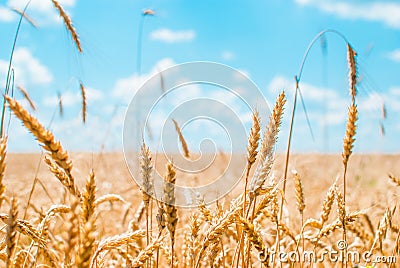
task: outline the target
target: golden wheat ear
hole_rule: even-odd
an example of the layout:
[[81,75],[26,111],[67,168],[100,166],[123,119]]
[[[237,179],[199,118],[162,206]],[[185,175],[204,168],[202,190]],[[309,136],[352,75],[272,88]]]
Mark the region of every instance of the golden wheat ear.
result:
[[355,98],[357,94],[357,90],[356,86],[357,82],[357,54],[350,44],[347,44],[347,57],[349,69],[349,78],[350,90],[350,94],[352,98],[352,102],[354,103],[355,102]]
[[62,18],[67,29],[71,35],[72,38],[79,52],[82,53],[82,50],[80,41],[78,33],[77,33],[75,28],[70,17],[65,11],[63,7],[61,6],[59,2],[55,0],[51,0],[54,6],[58,12],[60,17]]
[[86,90],[82,82],[80,82],[80,88],[82,99],[82,120],[84,124],[86,123],[87,115],[87,103]]
[[183,149],[184,155],[187,159],[188,157],[189,159],[190,155],[187,143],[184,137],[178,124],[176,120],[173,119],[173,122],[177,133],[182,146],[182,151]]
[[[164,180],[164,202],[165,202],[164,206],[166,219],[166,226],[170,234],[171,242],[171,248],[172,256],[174,256],[174,250],[175,238],[176,228],[178,221],[177,209],[175,205],[175,192],[176,172],[174,167],[172,163],[167,163],[167,171]],[[173,258],[172,261],[173,264]]]
[[75,183],[74,177],[72,175],[72,170],[73,164],[67,151],[65,151],[60,142],[56,140],[52,132],[48,130],[33,116],[29,112],[23,108],[21,104],[8,96],[4,96],[8,103],[11,110],[17,118],[21,120],[24,125],[35,137],[44,150],[48,153],[49,157],[45,158],[45,160],[53,174],[55,174],[62,184],[75,196],[80,197],[80,193]]
[[37,108],[34,102],[30,97],[28,93],[25,88],[24,88],[21,86],[17,86],[17,88],[28,102],[33,111],[36,111],[37,109]]
[[11,203],[8,219],[7,218],[6,239],[6,250],[7,254],[6,267],[11,267],[13,256],[16,249],[17,243],[17,227],[18,207],[18,203],[16,198],[12,196]]

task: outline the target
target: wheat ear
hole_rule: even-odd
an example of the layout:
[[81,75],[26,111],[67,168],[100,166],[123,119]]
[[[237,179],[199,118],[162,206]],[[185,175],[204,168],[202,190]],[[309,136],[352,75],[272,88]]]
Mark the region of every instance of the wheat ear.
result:
[[14,197],[12,197],[11,202],[11,204],[9,212],[9,216],[7,220],[6,238],[6,242],[7,250],[6,248],[7,255],[6,268],[11,267],[12,265],[12,261],[15,249],[16,249],[17,237],[17,226],[18,208],[17,199]]
[[301,179],[297,171],[295,170],[292,171],[294,178],[295,191],[296,201],[298,202],[296,202],[299,213],[303,216],[303,213],[305,208],[305,204],[303,187]]
[[91,216],[88,220],[84,225],[82,229],[81,236],[79,248],[75,263],[76,267],[81,268],[89,268],[90,266],[91,257],[92,257],[95,245],[96,238],[96,234],[95,232],[96,228],[95,223],[95,217]]
[[321,215],[320,217],[321,221],[321,226],[323,226],[325,222],[327,222],[328,219],[335,199],[336,187],[337,187],[335,182],[334,184],[331,185],[327,192],[325,197],[323,201],[323,205]]
[[36,111],[37,109],[37,108],[34,102],[30,97],[27,91],[21,86],[17,86],[18,89],[24,97],[28,102],[30,106],[32,109],[32,110]]
[[357,90],[356,86],[357,82],[357,54],[351,46],[350,44],[347,44],[347,57],[349,69],[349,80],[350,90],[350,94],[352,98],[352,103],[355,103],[355,98],[357,94]]
[[84,124],[86,123],[87,115],[87,102],[86,91],[84,86],[82,82],[80,82],[80,88],[82,100],[82,120]]
[[255,229],[253,224],[246,219],[240,216],[236,216],[236,221],[240,224],[244,231],[247,235],[249,240],[254,246],[258,251],[259,253],[260,260],[262,260],[262,262],[266,262],[266,249],[263,242],[262,238],[259,234]]
[[190,156],[190,155],[187,143],[184,137],[178,124],[176,120],[173,119],[173,122],[177,133],[180,141],[181,143],[182,149],[186,158],[189,158]]
[[60,117],[63,117],[64,113],[63,102],[62,98],[62,94],[59,92],[57,93],[58,97],[58,101],[59,113]]
[[[172,258],[174,256],[175,233],[178,220],[177,211],[175,204],[175,192],[176,172],[174,167],[172,163],[167,163],[167,171],[164,180],[164,202],[165,202],[164,206],[166,218],[166,226],[170,234]],[[172,265],[175,261],[172,259]]]
[[253,177],[250,183],[250,188],[249,190],[251,195],[258,195],[264,184],[272,167],[274,159],[274,147],[277,141],[279,130],[286,101],[286,97],[284,91],[278,96],[278,97],[271,115],[270,114],[270,119],[263,136],[259,153],[259,164]]
[[96,193],[96,189],[95,174],[93,170],[91,170],[86,183],[86,187],[85,190],[82,195],[82,218],[83,224],[86,224],[93,215],[94,215],[96,206],[95,207]]
[[152,256],[155,251],[157,251],[161,244],[162,237],[159,237],[159,238],[155,240],[145,248],[141,251],[139,253],[137,257],[133,260],[132,265],[131,267],[136,268],[143,267],[147,260],[149,260]]
[[58,1],[54,0],[51,0],[54,6],[57,10],[60,16],[63,20],[66,27],[71,35],[71,36],[77,47],[78,51],[82,53],[82,50],[80,41],[79,37],[77,33],[70,17],[65,11]]
[[144,237],[145,235],[145,231],[141,230],[137,231],[120,235],[118,235],[103,239],[98,245],[96,250],[93,255],[91,262],[91,266],[89,267],[97,267],[96,263],[98,262],[97,257],[104,251],[113,249],[123,245],[125,245],[129,242],[136,241]]
[[37,29],[38,28],[38,24],[29,16],[27,15],[25,11],[22,11],[16,8],[14,8],[10,9],[13,11],[24,18],[31,26]]
[[[250,135],[248,140],[247,153],[247,165],[245,179],[244,198],[246,199],[247,194],[248,180],[250,171],[253,164],[255,163],[258,152],[257,150],[259,145],[260,135],[260,120],[259,115],[257,111],[255,111],[254,110],[252,119],[253,121],[252,126],[250,131]],[[243,213],[244,216],[246,209],[246,200],[244,200]]]
[[72,169],[72,161],[71,161],[68,153],[63,148],[60,142],[55,140],[55,138],[52,132],[44,128],[44,127],[38,120],[22,107],[20,103],[13,99],[8,96],[5,96],[10,108],[16,117],[17,117],[22,121],[24,125],[36,138],[41,145],[48,153],[58,166],[63,169],[68,177],[73,181],[73,178],[71,173]]

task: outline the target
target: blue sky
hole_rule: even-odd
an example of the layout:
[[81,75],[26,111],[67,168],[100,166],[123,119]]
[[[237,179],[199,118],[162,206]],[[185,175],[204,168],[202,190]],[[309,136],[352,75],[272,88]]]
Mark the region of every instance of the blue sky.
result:
[[[281,90],[285,89],[288,99],[278,150],[285,150],[294,87],[293,78],[297,73],[306,48],[314,36],[324,29],[334,29],[345,35],[357,52],[360,81],[358,104],[360,115],[355,152],[384,152],[393,153],[399,151],[400,117],[400,3],[393,1],[328,1],[316,0],[184,1],[180,0],[162,1],[158,0],[148,1],[98,1],[64,0],[60,2],[71,16],[82,43],[83,53],[78,53],[69,35],[49,0],[32,0],[27,13],[40,27],[35,29],[25,21],[22,26],[14,57],[15,84],[25,87],[39,108],[34,113],[43,124],[50,127],[68,150],[77,151],[122,150],[122,128],[127,105],[139,86],[155,72],[180,63],[195,61],[210,61],[226,64],[243,72],[253,80],[271,105]],[[318,41],[314,46],[305,65],[301,86],[315,139],[311,137],[302,107],[298,105],[293,142],[293,150],[299,152],[341,152],[347,109],[349,103],[346,52],[345,43],[336,34],[326,34],[326,54]],[[10,8],[15,7],[23,10],[24,0],[1,0],[0,5],[0,83],[4,86],[7,66],[18,17]],[[9,151],[40,151],[36,142],[14,117],[10,126]],[[146,16],[143,27],[141,74],[137,68],[137,48],[138,30],[142,11],[148,8],[155,10],[155,16]],[[79,79],[86,85],[88,97],[88,120],[86,125],[82,124],[80,116],[81,103],[79,87]],[[188,127],[183,131],[193,149],[198,147],[196,133]],[[57,93],[62,93],[65,113],[61,118],[57,112]],[[383,102],[387,109],[387,118],[383,120],[381,111]],[[250,127],[250,117],[244,120],[246,129]],[[15,97],[27,105],[17,91]],[[262,121],[265,125],[268,115],[262,114]],[[380,124],[384,126],[386,134],[381,135]],[[215,145],[225,150],[225,145]]]

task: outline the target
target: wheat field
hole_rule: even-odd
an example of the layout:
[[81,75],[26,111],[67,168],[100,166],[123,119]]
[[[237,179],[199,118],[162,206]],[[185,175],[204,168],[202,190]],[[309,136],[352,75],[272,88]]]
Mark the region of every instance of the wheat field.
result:
[[[301,83],[301,71],[297,77],[293,107],[287,107],[285,90],[277,95],[271,114],[261,115],[254,109],[246,155],[218,153],[212,167],[196,174],[186,174],[156,152],[151,152],[144,140],[137,158],[141,188],[134,181],[126,165],[123,153],[70,153],[60,140],[23,106],[19,101],[12,97],[11,64],[7,75],[2,116],[0,146],[0,217],[1,221],[0,266],[8,268],[35,267],[188,267],[192,268],[209,267],[398,267],[400,247],[400,231],[397,205],[400,182],[399,155],[382,155],[352,154],[356,139],[367,138],[367,133],[357,133],[358,110],[357,103],[357,53],[344,37],[339,34],[346,41],[350,96],[346,127],[343,131],[343,145],[338,154],[293,154],[290,149],[291,136],[297,136],[293,126],[297,98]],[[178,206],[177,185],[189,187],[210,182],[209,178],[220,172],[227,162],[244,160],[245,170],[234,170],[228,175],[241,178],[235,188],[222,198],[207,204],[204,196],[198,195],[192,208]],[[42,154],[7,153],[8,139],[14,135],[5,130],[4,120],[9,110],[12,115],[11,120],[19,121],[42,148]],[[70,18],[58,1],[51,0],[80,54],[82,50],[79,36]],[[277,140],[281,137],[280,128],[284,116],[291,120],[288,148],[285,152],[275,153]],[[185,158],[196,157],[190,150],[178,122],[173,120]],[[86,88],[80,80],[82,122],[87,123]],[[154,176],[156,172],[163,175],[162,195],[159,201],[154,198],[155,185]],[[33,110],[38,109],[25,89],[19,88]],[[29,19],[25,11],[19,11],[21,18]],[[145,10],[142,15],[154,15],[153,10]],[[269,119],[265,126],[261,124],[260,117]],[[330,30],[319,34],[313,42]],[[60,114],[64,110],[60,99]]]
[[[161,157],[157,162],[144,143],[140,157],[141,173],[147,192],[137,186],[131,176],[121,153],[92,154],[82,153],[69,154],[50,132],[13,99],[6,97],[10,108],[36,138],[44,150],[44,154],[6,154],[7,139],[2,139],[1,154],[1,189],[3,232],[1,259],[7,267],[256,267],[260,265],[267,267],[333,267],[367,265],[396,267],[399,231],[396,208],[399,179],[391,175],[400,173],[396,155],[354,155],[348,161],[346,202],[342,191],[344,155],[323,155],[301,154],[293,155],[289,164],[286,189],[283,193],[283,180],[286,163],[284,154],[271,154],[271,142],[277,139],[268,132],[279,133],[270,124],[281,116],[283,95],[279,96],[268,126],[261,140],[256,119],[249,138],[248,183],[244,177],[229,195],[213,204],[206,204],[199,198],[197,207],[189,209],[173,205],[175,200],[174,185],[176,180],[186,181],[194,179],[177,170]],[[164,202],[158,202],[150,196],[154,166],[165,166]],[[229,157],[220,153],[217,157],[217,165],[223,165]],[[200,181],[207,178],[209,170],[202,174],[196,174]],[[259,139],[262,144],[257,151]],[[328,257],[328,252],[337,254]]]

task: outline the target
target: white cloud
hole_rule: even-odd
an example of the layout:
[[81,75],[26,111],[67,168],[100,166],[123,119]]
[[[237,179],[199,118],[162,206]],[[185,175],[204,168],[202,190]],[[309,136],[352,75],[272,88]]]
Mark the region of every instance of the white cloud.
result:
[[368,3],[362,2],[356,3],[352,3],[341,1],[334,1],[312,0],[296,0],[294,1],[300,5],[308,5],[313,6],[327,13],[333,14],[345,19],[361,19],[363,20],[380,22],[390,27],[396,28],[400,28],[400,3],[392,2],[372,2]]
[[[35,85],[42,85],[49,84],[53,78],[51,73],[49,69],[44,65],[36,58],[32,54],[27,48],[21,47],[15,50],[14,54],[13,63],[12,67],[14,68],[15,80],[17,84],[22,85],[26,85],[30,84]],[[8,60],[0,60],[0,71],[1,77],[6,77],[8,66]],[[4,85],[4,79],[0,82]]]
[[[314,86],[314,85],[302,82],[300,85],[300,89],[303,97],[308,100],[313,101],[320,102],[327,99],[331,100],[335,100],[339,98],[339,95],[333,89]],[[282,76],[277,76],[273,78],[268,87],[270,92],[278,92],[282,90],[282,89],[287,90],[295,90],[295,82],[286,78]]]
[[9,8],[2,6],[0,6],[0,21],[5,22],[10,22],[17,18],[16,14],[9,9]]
[[221,57],[222,59],[227,61],[232,60],[235,58],[235,54],[233,52],[229,51],[224,51],[221,53]]
[[[334,89],[328,88],[320,87],[307,83],[301,82],[300,87],[301,92],[305,102],[310,105],[307,106],[307,111],[310,115],[314,115],[315,119],[318,120],[321,125],[337,125],[344,122],[346,115],[346,107],[347,103]],[[289,91],[293,91],[295,88],[295,82],[283,76],[275,76],[271,81],[267,89],[271,92],[276,93],[282,90]],[[315,105],[319,106],[323,105],[327,107],[327,110],[325,114],[322,114],[318,112],[315,112]]]
[[[63,106],[67,107],[76,105],[81,104],[82,100],[82,96],[80,90],[77,89],[75,92],[71,91],[67,91],[62,93],[62,100]],[[92,103],[104,99],[104,95],[102,91],[88,87],[85,88],[87,100],[88,107]],[[58,97],[54,96],[46,96],[43,101],[44,105],[49,106],[53,106],[58,105],[59,100]]]
[[119,98],[125,102],[130,101],[141,85],[149,78],[159,72],[176,64],[171,58],[165,58],[156,63],[155,65],[149,73],[139,76],[138,74],[134,74],[131,76],[117,80],[114,87],[112,91],[113,96]]
[[395,86],[390,88],[389,89],[389,93],[395,96],[400,97],[400,87],[396,86],[398,87]]
[[393,61],[398,62],[400,62],[400,49],[396,49],[392,51],[387,54],[387,57]]
[[361,111],[373,111],[377,110],[379,111],[382,106],[383,101],[385,97],[375,92],[373,93],[372,93],[366,98],[360,99],[358,103],[358,109]]
[[[51,0],[35,0],[31,1],[28,7],[27,12],[28,15],[32,16],[32,18],[39,21],[40,25],[46,24],[50,25],[50,23],[55,22],[60,22],[61,20],[59,17],[58,13],[53,4]],[[8,8],[15,8],[22,11],[25,7],[27,1],[15,0],[8,0],[7,5]],[[69,9],[75,6],[75,0],[57,0],[60,4],[65,10],[68,14],[68,9]],[[14,17],[6,21],[10,22],[14,20],[18,18],[18,16],[12,16]],[[3,17],[0,8],[0,21],[2,17]]]
[[165,28],[161,28],[150,33],[150,37],[152,40],[156,40],[168,43],[188,42],[193,40],[195,38],[196,34],[194,30],[186,30],[174,31],[170,29]]

